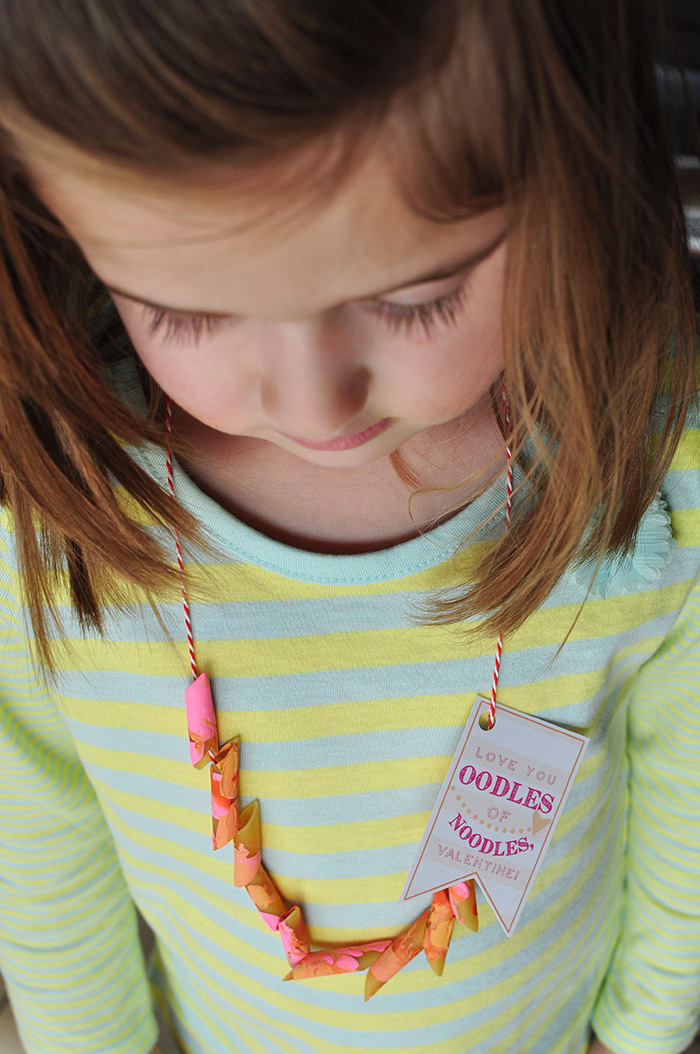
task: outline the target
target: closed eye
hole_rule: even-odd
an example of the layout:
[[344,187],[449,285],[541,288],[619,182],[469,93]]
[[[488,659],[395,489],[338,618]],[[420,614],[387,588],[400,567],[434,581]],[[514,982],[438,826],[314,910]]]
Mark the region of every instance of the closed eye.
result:
[[[378,300],[362,302],[365,309],[379,318],[393,335],[414,335],[421,330],[424,337],[430,338],[440,326],[453,326],[465,304],[468,282],[464,282],[459,287],[433,300],[414,304],[402,304],[392,301]],[[149,336],[161,332],[164,341],[175,343],[197,343],[205,333],[211,335],[217,332],[227,318],[218,315],[177,313],[143,304],[147,315]]]

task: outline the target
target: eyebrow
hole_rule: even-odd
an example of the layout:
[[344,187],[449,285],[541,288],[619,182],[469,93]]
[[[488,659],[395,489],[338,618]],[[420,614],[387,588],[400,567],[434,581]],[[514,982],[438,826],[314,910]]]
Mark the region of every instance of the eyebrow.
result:
[[[360,301],[375,299],[417,285],[424,284],[449,278],[468,268],[473,268],[486,259],[499,247],[506,237],[507,231],[503,231],[496,239],[483,248],[467,257],[445,264],[430,272],[411,277],[398,284],[377,292],[353,299]],[[110,284],[103,283],[107,291],[139,304],[163,312],[184,315],[205,315],[212,318],[224,318],[233,317],[231,313],[198,310],[179,307],[178,308],[154,302],[123,290]]]

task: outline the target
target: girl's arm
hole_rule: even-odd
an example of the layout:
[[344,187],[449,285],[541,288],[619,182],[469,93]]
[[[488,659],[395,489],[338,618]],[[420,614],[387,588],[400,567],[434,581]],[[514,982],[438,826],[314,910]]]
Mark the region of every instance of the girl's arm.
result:
[[[623,919],[619,939],[592,1017],[592,1027],[599,1040],[590,1048],[593,1053],[607,1051],[596,1043],[610,1043],[617,1054],[674,1054],[689,1047],[698,1029],[700,960],[700,809],[700,767],[700,577],[692,585],[676,621],[651,658],[642,666],[629,689],[627,714],[628,794],[627,876]],[[693,531],[697,532],[697,495],[691,494],[692,504],[687,520],[678,515],[678,545],[692,544]],[[695,473],[674,473],[674,495],[682,511],[683,483],[689,485]]]
[[[100,804],[52,696],[33,669],[10,568],[0,559],[0,961],[15,1016],[27,1049],[36,1054],[75,1049],[77,1031],[83,1047],[95,1054],[131,1054],[149,1051],[158,1034],[133,905]],[[0,529],[0,558],[8,549],[12,539]]]
[[121,1054],[148,1051],[158,1033],[133,908],[102,812],[68,736],[50,700],[36,690],[35,698],[13,699],[0,681],[0,959],[14,1014],[27,1048],[37,1054],[74,1049],[76,1029],[88,1037],[90,1052]]

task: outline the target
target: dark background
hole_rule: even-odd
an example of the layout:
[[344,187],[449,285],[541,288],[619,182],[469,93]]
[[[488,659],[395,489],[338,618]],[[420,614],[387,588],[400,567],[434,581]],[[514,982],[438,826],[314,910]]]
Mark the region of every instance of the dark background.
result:
[[[686,210],[691,249],[697,309],[700,313],[700,162],[697,157],[700,153],[700,0],[665,0],[670,24],[668,38],[659,32],[657,53],[655,59],[659,76],[660,95],[678,159],[682,193]],[[678,70],[681,63],[685,69],[688,86],[683,86]]]

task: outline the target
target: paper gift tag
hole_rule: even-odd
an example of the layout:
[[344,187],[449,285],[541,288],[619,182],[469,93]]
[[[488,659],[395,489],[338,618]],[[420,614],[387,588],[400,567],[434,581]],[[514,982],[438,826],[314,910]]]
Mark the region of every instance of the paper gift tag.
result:
[[498,704],[494,728],[487,730],[480,727],[479,716],[489,713],[489,700],[478,696],[439,794],[402,894],[404,901],[475,877],[508,936],[512,933],[540,867],[577,772],[588,738]]

